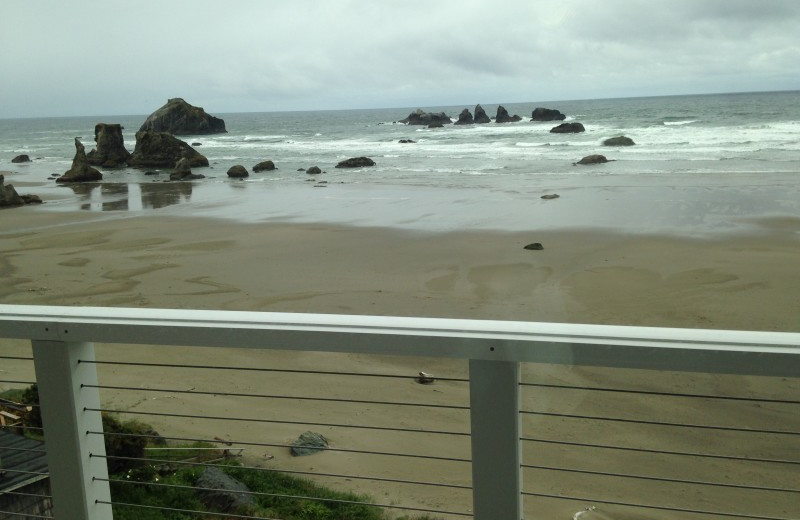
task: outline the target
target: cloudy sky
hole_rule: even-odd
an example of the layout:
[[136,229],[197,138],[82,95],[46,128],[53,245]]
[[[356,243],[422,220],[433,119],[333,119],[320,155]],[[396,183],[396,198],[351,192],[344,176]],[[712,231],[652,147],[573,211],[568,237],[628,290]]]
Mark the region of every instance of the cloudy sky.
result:
[[404,0],[391,2],[382,0],[106,0],[67,2],[63,0],[2,0],[0,14],[0,118],[49,116],[147,114],[173,97],[180,97],[213,113],[387,107],[424,107],[697,93],[800,89],[800,0]]

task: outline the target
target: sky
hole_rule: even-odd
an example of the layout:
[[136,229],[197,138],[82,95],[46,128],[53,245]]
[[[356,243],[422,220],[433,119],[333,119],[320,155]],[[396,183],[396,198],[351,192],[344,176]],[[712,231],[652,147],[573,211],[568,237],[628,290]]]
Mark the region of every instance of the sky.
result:
[[726,92],[800,90],[800,0],[452,0],[151,0],[125,1],[3,0],[0,6],[0,118],[148,114],[175,96],[214,113],[395,107],[422,107]]

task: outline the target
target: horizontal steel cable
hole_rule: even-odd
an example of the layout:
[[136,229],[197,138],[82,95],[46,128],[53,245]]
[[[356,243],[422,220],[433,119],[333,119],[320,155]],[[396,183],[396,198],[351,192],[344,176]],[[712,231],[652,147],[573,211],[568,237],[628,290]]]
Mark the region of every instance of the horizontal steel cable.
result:
[[555,467],[555,466],[521,464],[522,468],[536,469],[574,473],[635,479],[674,483],[700,485],[762,491],[784,492],[791,493],[800,493],[800,489],[788,488],[780,488],[755,486],[740,484],[733,484],[671,478],[608,472],[580,469]]
[[1,425],[0,429],[4,428],[11,429],[32,430],[42,431],[45,429],[42,427],[31,426],[21,425]]
[[[235,468],[273,473],[280,473],[322,477],[342,478],[358,480],[365,480],[394,483],[471,490],[471,486],[420,481],[415,481],[400,479],[394,479],[382,477],[376,477],[303,471],[259,467],[257,466],[239,465]],[[199,462],[162,459],[144,458],[104,455],[99,455],[90,453],[90,457],[94,457],[117,460],[140,461],[156,464],[170,464],[186,466],[225,468],[230,468],[230,465]],[[220,452],[224,449],[220,447]]]
[[36,384],[36,381],[31,381],[11,380],[0,380],[0,383],[12,384],[16,384],[31,385]]
[[42,449],[25,448],[9,447],[0,447],[0,450],[5,451],[18,451],[23,452],[42,453],[46,453],[46,450]]
[[[135,437],[158,439],[173,440],[188,442],[205,442],[218,444],[233,445],[268,447],[282,447],[289,448],[294,447],[290,444],[263,443],[244,441],[236,441],[198,438],[178,437],[138,434],[132,434],[112,432],[93,431],[89,430],[87,434],[110,436]],[[371,455],[392,456],[454,462],[471,462],[471,459],[410,454],[338,448],[324,447],[319,448],[314,448],[323,451],[329,451]]]
[[521,410],[520,414],[587,420],[594,420],[610,422],[619,422],[631,424],[639,424],[659,426],[680,427],[687,428],[716,430],[736,432],[770,434],[800,436],[800,432],[794,431],[753,429],[753,428],[732,427],[712,425],[705,425],[678,423],[644,420],[581,415],[557,413],[553,412],[531,411]]
[[684,452],[643,448],[637,448],[620,446],[564,441],[526,437],[521,437],[520,441],[562,445],[567,446],[606,449],[644,453],[685,456],[749,462],[768,463],[775,463],[796,465],[800,465],[800,461],[777,459],[772,459],[748,457],[690,452]]
[[0,356],[0,359],[13,360],[21,360],[32,361],[35,359],[32,357],[12,356]]
[[[415,379],[420,376],[414,375],[382,374],[376,373],[344,372],[313,370],[289,369],[231,366],[178,364],[137,362],[108,361],[86,360],[79,360],[78,363],[85,363],[111,365],[134,366],[170,368],[185,368],[219,370],[269,372],[301,374],[322,375],[351,376],[407,379]],[[434,377],[436,381],[458,382],[469,382],[469,379],[465,378]]]
[[449,405],[387,401],[361,400],[338,398],[334,398],[261,394],[226,392],[187,390],[156,388],[149,388],[103,385],[83,385],[82,383],[81,388],[94,388],[108,390],[124,390],[184,394],[205,395],[235,397],[247,397],[273,399],[285,399],[330,402],[339,402],[361,404],[370,404],[400,406],[425,407],[442,409],[469,410],[470,406],[460,405]]
[[575,390],[634,394],[660,396],[711,399],[765,403],[786,404],[800,404],[800,400],[795,400],[773,399],[748,397],[730,396],[724,396],[701,394],[693,394],[670,392],[647,391],[641,390],[617,389],[597,387],[588,387],[573,385],[565,385],[538,383],[529,383],[521,382],[520,386]]
[[47,472],[38,472],[23,470],[13,469],[7,468],[3,468],[2,471],[8,473],[23,474],[28,475],[43,476],[47,476],[50,474]]
[[48,498],[52,498],[52,495],[41,494],[33,493],[28,493],[16,491],[2,491],[2,495],[13,495],[29,497]]
[[470,432],[461,432],[430,430],[426,430],[407,428],[388,427],[361,425],[351,425],[345,424],[281,420],[231,417],[168,413],[164,412],[149,412],[85,407],[84,411],[154,416],[161,417],[166,417],[219,420],[227,421],[250,422],[272,424],[286,424],[310,426],[316,426],[389,431],[412,433],[419,433],[443,435],[464,436],[470,436]]
[[527,492],[522,492],[522,495],[568,500],[573,500],[586,502],[629,507],[635,507],[647,509],[652,509],[664,511],[721,516],[754,520],[796,520],[791,518],[751,515],[702,510],[664,506],[649,505],[588,498],[562,495],[554,495],[541,493]]
[[5,511],[0,510],[0,514],[14,516],[18,516],[22,517],[40,519],[53,520],[56,518],[52,516],[34,515],[36,514]]
[[262,517],[258,517],[228,513],[220,513],[174,508],[148,505],[120,502],[100,500],[95,500],[95,504],[104,504],[113,506],[117,506],[165,511],[202,515],[207,517],[209,516],[224,517],[227,519],[262,520],[281,520]]
[[[284,494],[237,490],[233,493],[255,496],[304,500],[337,504],[359,505],[371,507],[376,507],[437,514],[446,514],[460,516],[472,516],[472,513],[465,513],[394,505],[363,502],[353,500],[335,499]],[[197,491],[231,491],[223,488],[213,488],[183,485],[149,482],[132,481],[121,479],[109,479],[93,477],[93,480],[106,482],[180,489],[187,489]]]

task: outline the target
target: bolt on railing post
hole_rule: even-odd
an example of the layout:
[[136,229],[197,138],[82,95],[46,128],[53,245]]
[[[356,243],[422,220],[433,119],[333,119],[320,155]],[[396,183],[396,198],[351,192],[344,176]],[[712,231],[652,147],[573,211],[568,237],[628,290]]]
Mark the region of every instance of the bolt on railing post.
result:
[[[33,340],[32,344],[43,426],[45,434],[45,443],[55,518],[67,519],[108,520],[113,518],[110,504],[97,501],[110,502],[109,483],[105,480],[94,480],[108,478],[104,441],[102,435],[89,435],[87,431],[102,431],[101,412],[86,411],[85,408],[100,408],[99,391],[95,388],[82,388],[81,384],[97,386],[98,382],[94,363],[80,363],[79,360],[94,361],[94,349],[92,343],[74,342],[44,341]],[[91,453],[100,457],[90,457]]]
[[469,363],[471,423],[473,505],[473,515],[476,520],[522,520],[522,489],[519,396],[520,367],[518,362],[476,360],[472,358]]

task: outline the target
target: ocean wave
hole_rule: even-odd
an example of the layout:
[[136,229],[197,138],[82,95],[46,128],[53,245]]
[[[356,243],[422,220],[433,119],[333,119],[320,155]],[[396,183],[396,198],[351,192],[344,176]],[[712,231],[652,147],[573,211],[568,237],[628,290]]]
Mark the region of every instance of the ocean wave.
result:
[[663,125],[668,126],[681,126],[690,124],[698,122],[700,120],[684,120],[682,121],[665,121],[664,120]]

